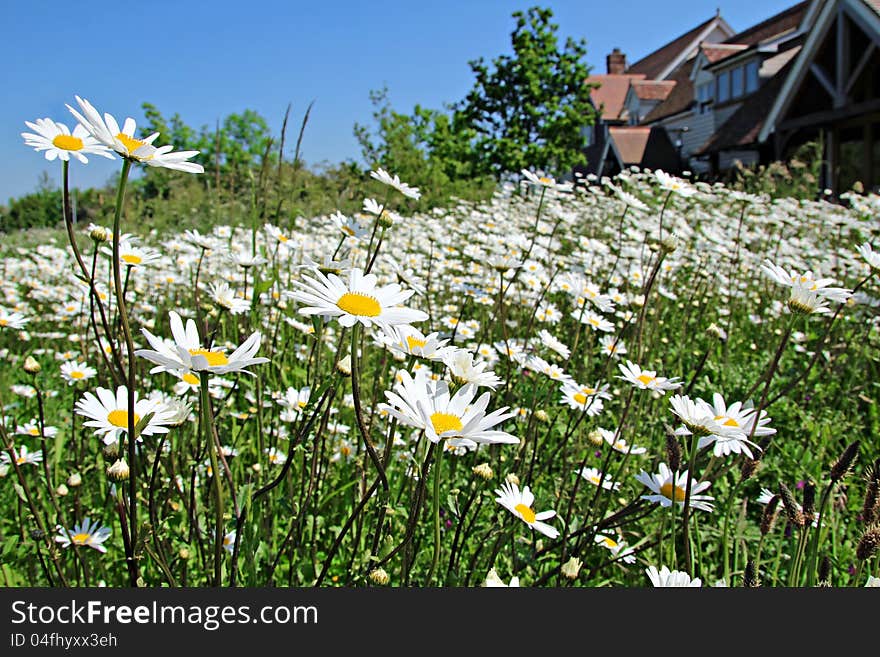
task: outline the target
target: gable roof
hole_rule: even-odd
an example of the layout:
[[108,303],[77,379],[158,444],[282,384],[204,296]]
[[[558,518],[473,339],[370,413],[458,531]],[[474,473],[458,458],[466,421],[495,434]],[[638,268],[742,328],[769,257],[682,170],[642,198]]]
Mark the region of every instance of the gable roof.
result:
[[616,151],[622,163],[626,165],[633,164],[639,164],[642,162],[651,132],[651,128],[638,126],[622,126],[618,127],[609,127],[610,136]]
[[[755,45],[767,39],[771,39],[788,31],[793,31],[797,29],[810,3],[805,0],[764,20],[729,38],[723,43],[732,44]],[[876,1],[880,4],[880,0]]]
[[803,22],[813,21],[810,25],[802,26],[809,28],[802,46],[791,67],[786,67],[786,73],[779,92],[768,110],[768,115],[762,126],[757,139],[763,143],[775,129],[778,121],[783,118],[809,70],[809,65],[825,38],[827,29],[835,18],[835,9],[843,5],[866,21],[866,25],[875,41],[880,41],[880,0],[828,0],[824,3],[818,2],[811,4]]
[[665,100],[672,91],[676,84],[674,80],[662,80],[658,81],[652,80],[632,80],[631,85],[633,91],[640,100]]
[[591,89],[590,96],[593,103],[597,109],[602,108],[601,120],[619,120],[624,107],[626,97],[631,81],[644,80],[644,75],[635,75],[625,74],[619,75],[608,74],[589,76],[587,83],[596,83],[600,85]]
[[682,58],[688,57],[689,52],[696,46],[711,32],[713,28],[718,27],[729,34],[732,34],[733,30],[719,15],[715,15],[677,38],[639,60],[627,68],[627,73],[644,75],[650,79],[664,79],[668,77]]
[[705,57],[709,64],[713,64],[749,47],[745,44],[725,43],[723,44],[701,44],[700,50]]
[[690,74],[695,58],[692,58],[689,62],[679,68],[670,79],[675,84],[671,92],[666,99],[651,110],[641,122],[647,124],[672,115],[685,111],[690,108],[694,100],[694,89]]

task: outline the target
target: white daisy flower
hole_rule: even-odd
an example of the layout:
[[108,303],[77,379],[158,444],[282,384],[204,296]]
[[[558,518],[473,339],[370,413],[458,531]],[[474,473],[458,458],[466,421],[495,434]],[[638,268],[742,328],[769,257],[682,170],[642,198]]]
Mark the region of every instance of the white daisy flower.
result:
[[0,307],[0,328],[23,329],[29,320],[22,314],[18,312],[10,312]]
[[633,564],[636,560],[635,551],[630,547],[626,545],[624,541],[618,537],[617,539],[601,534],[597,534],[594,539],[595,543],[607,549],[617,558],[627,564]]
[[198,155],[199,151],[187,151],[173,152],[173,146],[168,145],[157,148],[152,145],[160,133],[154,133],[143,139],[135,138],[136,122],[132,117],[127,118],[121,129],[114,117],[106,112],[102,118],[96,109],[85,99],[75,96],[82,114],[69,105],[68,109],[86,130],[99,142],[128,159],[140,162],[149,166],[160,167],[194,173],[204,173],[204,168],[199,164],[187,161],[193,156]]
[[593,387],[579,384],[573,381],[568,381],[563,383],[560,389],[562,393],[562,398],[560,402],[575,410],[586,412],[588,416],[596,416],[603,410],[604,404],[602,400],[611,398],[607,384],[599,387]]
[[[35,465],[43,461],[43,454],[41,449],[31,453],[26,446],[23,444],[17,452],[13,447],[13,453],[15,456],[15,463],[18,465],[30,464]],[[0,464],[7,465],[11,465],[12,458],[6,450],[0,454]]]
[[[670,507],[673,501],[683,508],[687,489],[688,472],[673,473],[665,463],[659,463],[659,473],[653,474],[648,473],[643,470],[635,476],[636,480],[650,489],[654,494],[641,496],[642,499],[657,503],[664,507]],[[710,482],[702,482],[696,481],[692,483],[689,504],[693,508],[711,512],[714,506],[710,503],[715,498],[700,493],[710,487]]]
[[618,366],[623,375],[616,377],[626,380],[637,388],[642,389],[656,390],[665,394],[666,391],[675,389],[681,386],[682,384],[677,377],[669,378],[657,376],[656,371],[650,370],[642,370],[640,366],[628,360],[625,365],[620,363]]
[[[36,419],[16,427],[16,433],[20,435],[25,435],[33,437],[40,437],[41,435],[39,424]],[[58,429],[55,427],[47,425],[43,427],[42,435],[47,438],[53,438],[57,435]]]
[[62,378],[67,381],[68,385],[73,385],[81,381],[85,381],[97,375],[97,369],[88,366],[86,363],[73,360],[64,363],[60,366]]
[[568,359],[570,356],[570,350],[571,349],[545,329],[540,329],[538,336],[542,344],[559,355],[564,359]]
[[180,316],[172,310],[169,314],[171,329],[174,341],[173,348],[169,342],[155,336],[143,327],[142,332],[153,349],[136,350],[135,354],[159,365],[150,372],[167,371],[172,373],[208,371],[217,374],[224,374],[232,372],[243,372],[254,376],[247,368],[251,366],[270,362],[266,357],[253,357],[259,348],[262,336],[259,331],[255,332],[232,353],[228,355],[222,350],[214,347],[202,348],[195,321],[188,318],[185,330]]
[[857,252],[864,260],[868,264],[872,271],[880,271],[880,252],[875,252],[870,243],[866,242],[861,245],[857,248]]
[[471,384],[477,387],[486,387],[493,390],[503,382],[492,370],[488,370],[489,363],[480,359],[475,361],[474,356],[470,351],[463,349],[454,349],[446,353],[443,360],[449,371],[449,375],[456,384],[460,385]]
[[451,397],[446,381],[431,381],[423,370],[418,370],[413,378],[407,371],[402,371],[393,391],[383,392],[391,404],[380,404],[379,408],[386,411],[405,425],[424,430],[428,439],[435,443],[443,439],[468,440],[478,443],[518,443],[519,439],[511,434],[492,428],[515,415],[505,407],[486,414],[490,393],[486,392],[474,401],[477,391],[477,386],[470,384],[463,386]]
[[661,189],[675,193],[683,197],[689,197],[694,195],[697,190],[686,181],[676,177],[658,169],[654,173],[655,178],[660,185]]
[[108,527],[102,527],[98,521],[92,522],[87,516],[82,523],[77,524],[71,529],[67,529],[57,526],[58,535],[54,539],[65,548],[74,545],[91,547],[105,554],[107,549],[103,544],[111,534],[111,529]]
[[596,468],[590,467],[584,467],[580,472],[580,476],[595,486],[600,486],[606,490],[619,490],[621,483],[612,481],[610,477],[605,476],[601,471]]
[[505,584],[504,582],[497,573],[494,567],[489,570],[484,583],[482,587],[519,587],[519,580],[517,576],[512,577],[509,584]]
[[[119,386],[115,393],[111,390],[99,387],[94,393],[88,392],[75,404],[76,412],[90,419],[83,425],[95,428],[94,435],[103,434],[103,443],[110,444],[117,441],[120,434],[128,431],[129,420],[128,393],[126,386]],[[134,422],[136,426],[148,414],[153,414],[149,421],[141,430],[139,436],[148,436],[160,433],[168,433],[169,429],[166,425],[171,422],[164,404],[154,399],[138,399],[138,394],[135,390]]]
[[645,571],[654,587],[693,587],[695,588],[703,586],[699,578],[692,579],[687,573],[680,571],[670,571],[665,565],[658,571],[654,565],[648,567]]
[[405,183],[401,182],[397,175],[392,176],[382,168],[378,168],[370,172],[370,176],[382,183],[392,187],[400,192],[405,196],[417,200],[420,198],[421,194],[418,188],[410,186]]
[[305,282],[292,282],[299,290],[283,292],[284,296],[306,304],[298,312],[305,315],[321,315],[327,317],[337,317],[340,324],[345,327],[352,327],[358,322],[367,327],[375,325],[388,331],[392,326],[426,320],[429,315],[421,311],[398,306],[414,294],[413,290],[403,290],[395,283],[377,288],[377,277],[373,274],[364,275],[361,269],[355,267],[349,271],[348,281],[344,282],[334,274],[325,275],[319,271],[314,272],[318,279],[305,277]]
[[236,295],[235,291],[224,281],[209,284],[209,292],[212,299],[216,305],[228,311],[233,315],[245,313],[250,310],[251,302]]
[[34,123],[24,122],[34,133],[21,133],[26,145],[32,147],[38,151],[45,151],[45,158],[50,161],[57,159],[69,161],[71,155],[84,164],[89,163],[86,154],[100,155],[114,160],[112,153],[106,147],[90,135],[86,128],[81,125],[76,125],[72,133],[66,125],[48,118],[36,119]]
[[409,355],[433,361],[441,361],[453,351],[452,347],[446,346],[449,340],[441,340],[437,332],[426,335],[411,325],[404,324],[389,327],[391,328],[378,338],[392,351],[405,355]]
[[494,491],[498,496],[495,500],[507,509],[514,515],[522,520],[531,528],[553,539],[559,536],[559,530],[543,522],[555,516],[556,512],[552,510],[537,513],[533,510],[534,496],[527,484],[521,491],[516,483],[506,481],[501,488]]

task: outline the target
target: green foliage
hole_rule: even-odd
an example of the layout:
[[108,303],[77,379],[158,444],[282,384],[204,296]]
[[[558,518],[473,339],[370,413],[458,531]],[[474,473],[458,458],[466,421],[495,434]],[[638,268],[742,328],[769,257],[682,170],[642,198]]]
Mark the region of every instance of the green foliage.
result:
[[[63,225],[62,204],[62,191],[51,183],[45,174],[41,178],[36,192],[11,200],[8,208],[0,208],[0,233],[8,233],[14,230]],[[98,217],[103,215],[102,206],[105,200],[103,195],[98,189],[71,190],[76,218],[78,222],[94,221]]]
[[467,132],[454,124],[454,118],[442,112],[417,105],[411,115],[399,113],[393,110],[389,101],[387,88],[369,93],[374,108],[375,136],[365,125],[355,124],[354,133],[361,147],[363,159],[372,167],[382,167],[399,176],[409,184],[419,187],[423,194],[420,207],[431,207],[445,203],[452,197],[467,199],[486,198],[494,188],[494,180],[474,175],[473,158],[468,152],[470,146]]
[[456,107],[456,120],[474,134],[472,146],[478,170],[499,177],[508,172],[516,173],[525,168],[535,168],[562,175],[584,161],[581,128],[595,122],[596,113],[589,99],[591,86],[586,83],[590,68],[583,61],[586,52],[585,41],[568,38],[560,50],[557,35],[558,25],[551,23],[552,10],[534,7],[525,12],[515,12],[516,27],[511,36],[513,55],[501,55],[488,64],[481,58],[469,63],[476,78],[474,87]]
[[811,200],[819,197],[819,183],[823,161],[822,156],[824,148],[822,140],[812,140],[800,146],[788,162],[777,161],[764,165],[746,167],[739,163],[731,172],[732,186],[747,192],[757,194],[766,194],[773,198],[793,197],[802,200]]

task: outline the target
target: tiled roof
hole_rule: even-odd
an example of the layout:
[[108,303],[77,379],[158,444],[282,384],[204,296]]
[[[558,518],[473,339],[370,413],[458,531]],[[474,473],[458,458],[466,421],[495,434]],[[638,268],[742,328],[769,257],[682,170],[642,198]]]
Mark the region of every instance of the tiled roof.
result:
[[710,23],[719,17],[714,16],[699,25],[636,62],[627,68],[627,73],[636,74],[643,74],[650,79],[656,79],[668,66],[672,62],[684,52],[707,27]]
[[644,79],[644,75],[593,75],[588,78],[588,83],[597,83],[601,86],[591,88],[591,99],[597,108],[603,106],[601,120],[616,120],[620,119],[628,89],[631,81]]
[[710,64],[715,63],[749,47],[744,44],[728,44],[701,44],[701,50]]
[[795,58],[790,57],[786,65],[781,68],[771,79],[767,81],[753,94],[745,99],[740,107],[722,125],[695,153],[699,155],[723,150],[727,150],[754,144],[786,77]]
[[867,4],[873,8],[879,15],[880,13],[880,0],[866,0]]
[[647,80],[635,80],[630,84],[638,98],[644,100],[665,100],[672,91],[676,83],[671,80],[663,80],[659,81]]
[[650,111],[644,119],[641,123],[646,124],[685,111],[692,105],[694,98],[694,91],[693,84],[690,78],[690,72],[693,66],[694,57],[677,69],[670,79],[675,82],[675,86],[666,99]]
[[[727,39],[724,43],[733,44],[742,44],[750,46],[783,33],[783,32],[797,28],[809,3],[808,1],[803,1]],[[873,0],[879,4],[880,0]]]
[[609,127],[610,136],[614,143],[625,165],[638,164],[642,162],[651,131],[650,127],[631,126]]

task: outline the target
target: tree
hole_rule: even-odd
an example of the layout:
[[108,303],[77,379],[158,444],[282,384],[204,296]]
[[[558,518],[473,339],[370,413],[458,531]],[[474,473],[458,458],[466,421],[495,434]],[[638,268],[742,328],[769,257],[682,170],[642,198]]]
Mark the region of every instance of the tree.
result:
[[477,80],[464,100],[455,106],[454,122],[474,134],[473,149],[477,169],[500,177],[507,172],[517,172],[524,168],[535,168],[559,175],[569,172],[573,166],[584,162],[582,128],[595,122],[596,112],[590,101],[589,66],[583,61],[586,53],[585,41],[567,38],[563,50],[559,49],[557,35],[558,25],[551,23],[552,10],[534,7],[525,12],[517,11],[512,14],[517,26],[511,35],[513,55],[502,55],[494,59],[490,67],[483,58],[468,62]]

